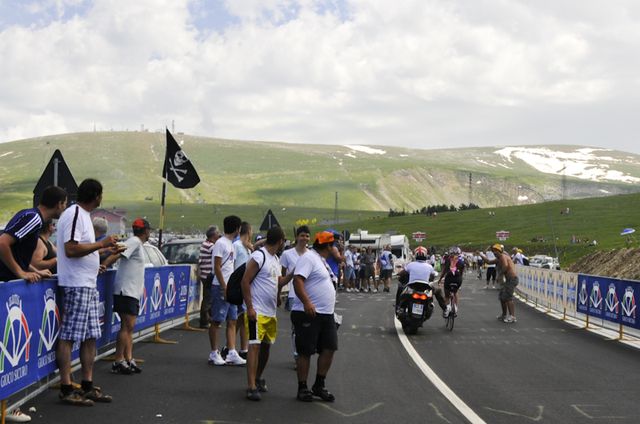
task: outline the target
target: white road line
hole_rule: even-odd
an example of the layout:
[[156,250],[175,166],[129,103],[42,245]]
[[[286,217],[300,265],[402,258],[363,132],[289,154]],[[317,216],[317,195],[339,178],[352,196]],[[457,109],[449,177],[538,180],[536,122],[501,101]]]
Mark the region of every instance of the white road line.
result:
[[479,416],[455,394],[427,364],[421,357],[412,345],[402,329],[401,325],[397,318],[394,318],[394,322],[397,333],[402,345],[418,367],[431,382],[442,394],[471,424],[486,424],[486,422]]

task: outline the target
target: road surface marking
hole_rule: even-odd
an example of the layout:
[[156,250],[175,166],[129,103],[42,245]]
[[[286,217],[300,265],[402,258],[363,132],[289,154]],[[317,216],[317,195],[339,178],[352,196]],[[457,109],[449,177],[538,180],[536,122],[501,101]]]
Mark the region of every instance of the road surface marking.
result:
[[598,419],[626,419],[626,417],[618,416],[600,416],[596,417],[589,414],[581,408],[584,407],[591,407],[597,409],[604,407],[605,409],[607,408],[601,405],[589,404],[572,404],[571,407],[586,418],[591,420]]
[[432,408],[438,417],[450,424],[452,423],[439,411],[435,404],[431,403],[430,403],[429,404]]
[[314,402],[314,404],[325,408],[339,415],[347,418],[365,414],[383,405],[383,403],[379,402],[372,405],[366,408],[356,412],[348,414],[331,407],[325,403],[318,403]]
[[538,416],[536,417],[531,417],[517,413],[513,412],[495,409],[488,407],[483,407],[486,409],[495,412],[507,415],[514,416],[522,417],[530,420],[535,422],[542,421],[543,418],[544,406],[540,405],[537,407],[538,411]]
[[394,318],[394,322],[398,336],[403,346],[416,365],[431,382],[442,394],[471,424],[486,424],[486,422],[481,418],[453,392],[431,368],[425,362],[414,348],[402,329],[401,325],[397,318]]

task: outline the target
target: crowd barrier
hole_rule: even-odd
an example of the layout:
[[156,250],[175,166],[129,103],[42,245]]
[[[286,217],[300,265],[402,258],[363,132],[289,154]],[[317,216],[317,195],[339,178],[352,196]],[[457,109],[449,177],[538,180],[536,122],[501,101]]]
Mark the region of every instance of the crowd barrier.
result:
[[595,325],[617,331],[619,340],[628,335],[640,338],[640,319],[637,319],[637,299],[640,294],[640,282],[631,280],[625,280],[523,266],[518,266],[517,270],[520,283],[517,289],[518,293],[527,301],[532,303],[536,306],[562,315],[563,319],[569,317],[582,320],[587,328],[591,325]]
[[[12,395],[49,376],[56,371],[55,345],[60,331],[60,307],[62,294],[57,285],[57,279],[50,279],[42,282],[29,284],[22,280],[0,283],[0,323],[4,331],[0,341],[0,399],[7,399]],[[199,294],[198,285],[192,282],[190,266],[186,265],[146,268],[144,291],[140,301],[140,311],[136,324],[135,331],[140,331],[165,321],[185,316],[196,305]],[[102,336],[97,342],[98,349],[108,346],[114,342],[120,327],[120,317],[112,311],[114,271],[110,270],[98,276],[97,287],[99,294],[99,313]],[[79,357],[79,343],[73,346],[73,361]]]

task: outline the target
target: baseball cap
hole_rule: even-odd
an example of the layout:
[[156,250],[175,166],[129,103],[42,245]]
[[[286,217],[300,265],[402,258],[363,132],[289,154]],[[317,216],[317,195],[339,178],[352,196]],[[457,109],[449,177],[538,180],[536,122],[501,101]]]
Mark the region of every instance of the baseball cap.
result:
[[151,227],[149,223],[146,219],[140,218],[138,218],[133,221],[132,226],[133,229],[151,229]]
[[328,231],[323,231],[315,234],[315,242],[319,244],[323,244],[330,243],[334,242],[335,238],[333,233]]

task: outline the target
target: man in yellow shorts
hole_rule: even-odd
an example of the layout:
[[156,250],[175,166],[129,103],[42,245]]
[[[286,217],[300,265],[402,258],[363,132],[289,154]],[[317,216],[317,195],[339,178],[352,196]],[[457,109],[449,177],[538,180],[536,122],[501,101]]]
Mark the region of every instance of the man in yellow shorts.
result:
[[246,311],[246,318],[245,323],[249,340],[249,349],[247,359],[247,375],[248,387],[246,395],[249,400],[257,401],[261,400],[261,393],[267,392],[266,382],[262,375],[268,361],[271,345],[275,342],[277,331],[277,322],[276,313],[279,288],[287,284],[291,279],[293,274],[283,277],[281,273],[281,265],[277,255],[284,245],[285,239],[284,233],[280,227],[273,227],[268,232],[265,246],[253,252],[247,263],[242,283],[242,290]]

